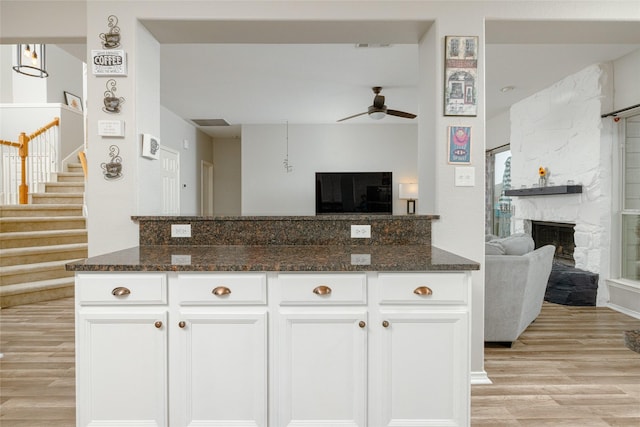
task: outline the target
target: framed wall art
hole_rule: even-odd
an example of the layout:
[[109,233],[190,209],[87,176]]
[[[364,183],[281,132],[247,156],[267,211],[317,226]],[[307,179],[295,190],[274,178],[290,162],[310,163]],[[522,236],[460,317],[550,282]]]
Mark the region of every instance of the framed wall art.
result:
[[67,105],[77,111],[81,112],[83,111],[82,100],[81,98],[75,95],[68,92],[64,91],[65,100],[66,104]]
[[444,116],[477,116],[477,76],[478,36],[445,36],[445,55]]
[[159,155],[160,143],[158,138],[153,136],[149,134],[142,134],[142,151],[141,155],[146,158],[154,160],[159,160]]
[[448,129],[448,163],[453,164],[471,164],[471,127],[461,126],[450,126]]
[[95,76],[127,76],[127,58],[125,50],[91,50],[92,62],[92,71]]

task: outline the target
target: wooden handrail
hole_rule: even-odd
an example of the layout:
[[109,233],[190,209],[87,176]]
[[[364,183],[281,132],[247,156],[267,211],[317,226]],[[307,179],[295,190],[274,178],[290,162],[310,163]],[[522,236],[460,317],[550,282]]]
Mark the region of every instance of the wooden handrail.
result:
[[87,178],[87,164],[86,155],[85,151],[81,151],[78,153],[78,157],[81,163],[85,179]]
[[4,140],[0,140],[0,145],[5,145],[14,147],[19,148],[20,146],[20,144],[16,142],[8,141]]
[[51,128],[60,124],[60,117],[55,117],[51,122],[27,136],[23,131],[19,136],[19,142],[15,142],[0,140],[0,144],[18,148],[19,155],[21,158],[21,182],[19,186],[19,204],[28,204],[28,185],[26,182],[26,159],[28,155],[28,145],[31,140],[39,136]]
[[47,131],[49,129],[55,126],[59,126],[60,120],[57,116],[56,118],[46,125],[28,136],[29,140],[33,139]]

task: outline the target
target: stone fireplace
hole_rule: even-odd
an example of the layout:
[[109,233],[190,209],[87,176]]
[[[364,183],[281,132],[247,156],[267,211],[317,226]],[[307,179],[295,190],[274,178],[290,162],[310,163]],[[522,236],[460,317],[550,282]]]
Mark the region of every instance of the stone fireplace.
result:
[[551,244],[556,247],[553,264],[545,295],[545,300],[559,304],[585,306],[595,305],[598,283],[598,274],[575,268],[574,252],[575,248],[574,232],[575,224],[569,223],[542,221],[531,221],[531,233],[536,248]]
[[513,105],[510,111],[511,132],[510,139],[512,156],[511,167],[511,189],[526,189],[537,188],[539,184],[538,171],[542,167],[547,170],[547,185],[551,189],[575,184],[581,186],[581,193],[535,192],[528,196],[513,196],[514,212],[512,219],[512,231],[533,234],[534,222],[561,224],[570,224],[573,228],[573,246],[568,237],[553,234],[557,232],[563,235],[570,230],[556,229],[549,239],[558,239],[563,261],[574,262],[572,267],[598,275],[597,305],[606,305],[609,297],[605,279],[611,276],[613,222],[615,201],[613,187],[613,134],[611,121],[603,121],[600,116],[603,110],[611,110],[610,106],[602,104],[612,96],[611,64],[596,64],[568,77],[544,90]]

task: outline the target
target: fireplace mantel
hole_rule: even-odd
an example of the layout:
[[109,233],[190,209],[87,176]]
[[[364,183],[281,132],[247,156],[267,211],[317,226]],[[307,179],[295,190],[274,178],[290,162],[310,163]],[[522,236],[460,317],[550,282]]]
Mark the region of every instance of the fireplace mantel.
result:
[[552,186],[531,188],[515,189],[505,190],[505,196],[517,196],[521,197],[526,196],[542,196],[551,195],[574,194],[582,193],[582,185],[563,185],[559,186]]

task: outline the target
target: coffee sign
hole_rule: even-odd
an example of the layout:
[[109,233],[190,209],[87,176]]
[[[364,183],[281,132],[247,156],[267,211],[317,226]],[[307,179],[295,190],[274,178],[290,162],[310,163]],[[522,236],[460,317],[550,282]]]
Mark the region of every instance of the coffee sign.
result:
[[117,50],[111,49],[109,50],[92,50],[92,64],[93,74],[99,76],[109,76],[114,75],[123,76],[127,76],[127,67],[126,52],[123,50]]

